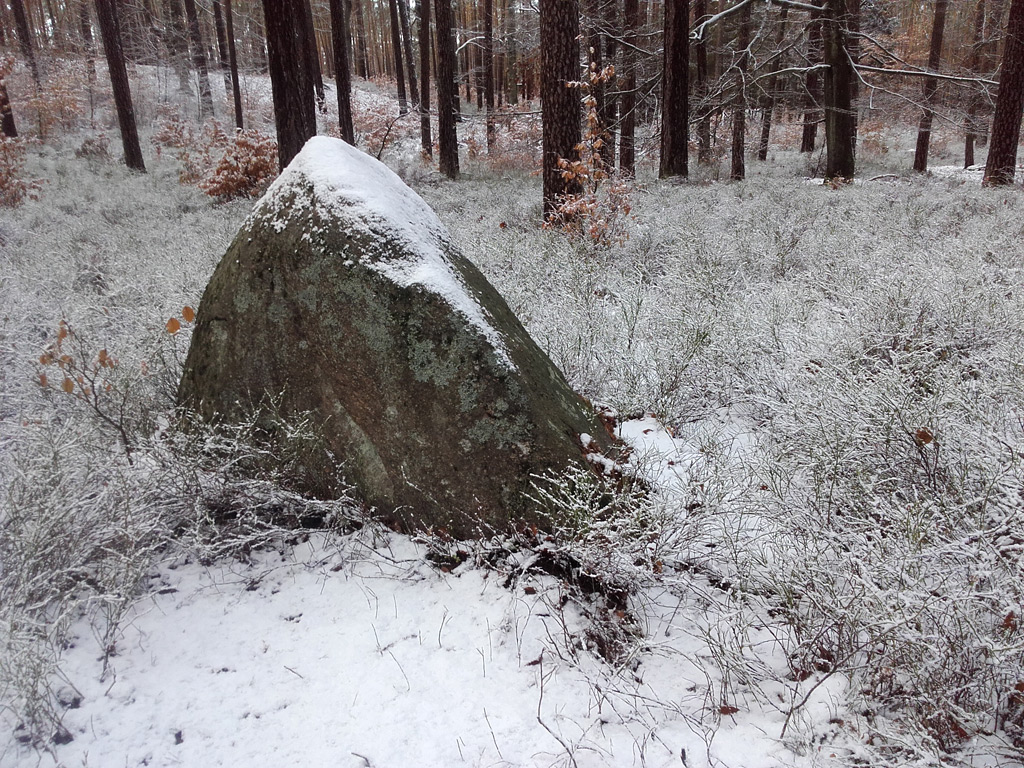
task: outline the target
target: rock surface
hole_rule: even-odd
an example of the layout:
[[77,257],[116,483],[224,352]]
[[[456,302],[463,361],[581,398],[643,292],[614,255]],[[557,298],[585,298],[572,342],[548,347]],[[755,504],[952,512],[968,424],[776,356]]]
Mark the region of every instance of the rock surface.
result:
[[544,524],[544,514],[525,498],[532,476],[584,462],[580,434],[592,436],[603,450],[611,440],[590,407],[570,389],[560,372],[532,340],[500,295],[453,245],[445,229],[426,203],[382,164],[339,140],[313,137],[255,207],[216,270],[203,296],[178,396],[181,405],[195,410],[207,421],[230,420],[264,407],[287,419],[308,412],[319,422],[324,450],[306,459],[303,490],[323,496],[336,487],[332,457],[368,504],[407,529],[436,528],[460,537],[522,521]]

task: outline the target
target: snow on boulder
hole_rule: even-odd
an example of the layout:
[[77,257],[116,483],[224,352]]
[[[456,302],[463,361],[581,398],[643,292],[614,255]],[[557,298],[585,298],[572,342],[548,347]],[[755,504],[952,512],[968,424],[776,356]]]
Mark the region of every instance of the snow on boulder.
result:
[[457,536],[473,535],[482,527],[504,528],[519,521],[546,522],[524,496],[534,475],[585,462],[579,435],[597,435],[600,448],[608,448],[609,438],[593,412],[530,337],[499,294],[457,248],[431,208],[384,165],[337,139],[313,137],[256,205],[217,268],[203,296],[178,395],[179,402],[208,421],[233,420],[262,409],[268,426],[300,414],[313,414],[323,440],[319,450],[305,453],[302,489],[323,497],[336,488],[335,463],[371,507],[407,529],[442,528]]

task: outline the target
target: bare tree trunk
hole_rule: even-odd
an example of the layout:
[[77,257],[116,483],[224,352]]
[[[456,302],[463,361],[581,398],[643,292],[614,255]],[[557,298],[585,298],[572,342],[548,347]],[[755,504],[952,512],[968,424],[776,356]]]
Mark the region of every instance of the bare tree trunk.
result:
[[804,118],[800,153],[810,153],[814,151],[818,128],[818,124],[821,119],[821,113],[819,107],[822,97],[821,80],[817,70],[813,68],[822,61],[822,47],[821,24],[819,18],[812,18],[808,26],[809,41],[808,46],[808,53],[809,63],[812,68],[806,73],[805,86],[806,90],[804,108]]
[[355,71],[358,76],[364,79],[368,79],[368,59],[366,35],[365,21],[362,0],[350,0],[353,5],[355,20],[354,36],[355,42]]
[[[977,116],[982,96],[976,88],[971,94],[965,122],[965,129],[964,168],[969,168],[975,165],[975,148],[977,125]],[[980,74],[981,57],[986,13],[986,0],[978,0],[976,11],[973,40],[968,67],[969,72],[976,76]]]
[[121,43],[116,7],[116,0],[96,0],[96,7],[120,129],[126,165],[131,169],[146,172],[140,144],[130,90],[124,54]]
[[432,142],[430,116],[430,0],[419,0],[418,8],[419,12],[420,78],[421,76],[420,95],[421,143],[422,149],[426,156],[432,156]]
[[751,7],[748,3],[740,12],[737,46],[739,57],[737,64],[736,91],[733,115],[731,164],[730,179],[736,181],[745,179],[745,139],[747,102],[746,97],[746,76],[748,68],[751,31]]
[[620,129],[619,160],[619,170],[625,176],[635,176],[635,145],[637,69],[637,48],[639,5],[639,0],[624,0],[624,46],[623,51],[624,91],[621,98],[621,109],[622,121]]
[[213,116],[214,112],[211,88],[204,47],[195,0],[184,0],[185,10],[187,15],[189,36],[191,43],[193,64],[199,73],[200,95],[200,109],[199,116],[201,120],[208,116]]
[[984,185],[991,186],[1013,184],[1024,103],[1024,0],[1012,0],[1004,46],[1002,69],[991,133],[989,152],[985,170]]
[[[922,173],[927,170],[930,137],[934,114],[934,108],[938,87],[938,80],[934,77],[927,77],[924,82],[923,98],[925,106],[919,126],[914,159],[914,170]],[[929,72],[937,73],[940,66],[942,45],[944,33],[947,5],[947,0],[935,0],[935,7],[928,65]]]
[[669,0],[664,6],[664,51],[662,85],[662,122],[659,177],[688,176],[688,92],[689,50],[688,46],[689,18],[689,0]]
[[87,80],[90,87],[90,101],[92,98],[91,91],[91,87],[95,84],[97,76],[95,64],[95,58],[94,43],[90,18],[88,0],[79,0],[79,23],[81,35],[83,43],[83,52],[86,59],[87,73]]
[[409,96],[414,107],[418,107],[420,99],[414,64],[414,58],[408,7],[408,0],[397,0],[402,37]]
[[406,92],[402,51],[402,43],[397,4],[397,0],[388,0],[390,19],[392,45],[397,82],[399,106],[400,114],[405,114],[409,111]]
[[226,34],[225,27],[221,5],[221,0],[212,0],[218,49],[219,64],[223,79],[226,94],[231,92],[231,79],[229,69],[229,57],[227,49]]
[[306,48],[305,13],[303,6],[290,0],[262,0],[265,21],[268,61],[271,80],[279,154],[279,166],[283,170],[300,151],[308,139],[316,134],[316,120],[313,89],[310,77]]
[[233,24],[232,0],[224,0],[224,4],[228,53],[231,81],[231,88],[234,106],[235,124],[238,129],[243,129],[243,116],[237,60],[237,55]]
[[18,134],[10,101],[5,81],[0,76],[0,128],[2,128],[3,135],[9,138],[16,138]]
[[[618,122],[618,98],[616,92],[616,80],[612,79],[605,87],[603,99],[599,109],[599,115],[606,137],[601,151],[606,167],[612,170],[615,166],[616,145],[615,138],[616,126]],[[603,31],[601,36],[604,46],[604,59],[609,65],[615,66],[617,53],[618,11],[618,0],[604,0],[602,17]]]
[[[777,61],[773,66],[772,74],[767,80],[762,121],[762,127],[758,150],[758,160],[762,162],[767,160],[775,103],[777,94],[778,80],[777,70],[782,68]],[[784,6],[779,10],[778,27],[775,42],[775,55],[781,55],[782,47],[785,36],[788,14],[788,7]]]
[[329,0],[332,25],[332,39],[339,118],[339,131],[342,139],[350,144],[355,144],[351,104],[351,77],[349,49],[350,41],[347,7],[345,0]]
[[486,139],[488,155],[493,152],[496,134],[494,114],[495,106],[493,25],[493,0],[483,0],[483,23],[484,27],[483,60],[483,80],[486,108]]
[[319,53],[315,31],[314,22],[310,0],[303,0],[303,32],[305,39],[304,48],[310,83],[314,91],[316,107],[322,112],[326,112],[326,99]]
[[540,30],[543,169],[543,206],[545,219],[557,214],[559,205],[566,197],[578,195],[582,192],[581,179],[564,176],[559,167],[559,160],[573,161],[576,157],[576,148],[581,139],[579,93],[567,84],[577,81],[579,76],[579,0],[540,0]]
[[459,160],[455,118],[458,96],[455,80],[455,51],[451,0],[435,0],[437,60],[438,126],[439,156],[439,170],[451,179],[456,179],[459,175]]
[[23,0],[11,0],[11,7],[14,14],[16,33],[21,51],[27,62],[37,87],[41,84],[40,73],[35,54],[31,30]]
[[166,17],[164,41],[172,60],[172,65],[178,77],[179,85],[179,92],[187,94],[192,94],[191,79],[188,64],[188,43],[182,25],[182,18],[183,12],[179,0],[164,0],[164,13]]
[[847,46],[850,25],[853,21],[850,9],[850,0],[827,0],[822,25],[825,64],[829,65],[825,75],[824,97],[827,152],[826,179],[852,179],[855,172],[856,117],[852,100],[855,72]]
[[[695,41],[696,84],[697,98],[701,101],[700,115],[697,126],[698,150],[698,163],[707,164],[711,162],[711,111],[707,103],[709,75],[708,68],[707,39],[705,34]],[[694,10],[695,22],[707,17],[707,0],[696,0]]]

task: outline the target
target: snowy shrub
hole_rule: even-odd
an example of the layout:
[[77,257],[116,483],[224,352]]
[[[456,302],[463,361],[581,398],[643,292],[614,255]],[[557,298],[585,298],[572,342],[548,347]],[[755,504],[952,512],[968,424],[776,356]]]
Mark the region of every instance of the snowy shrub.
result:
[[199,183],[199,187],[210,196],[223,201],[238,198],[255,198],[261,196],[279,172],[276,141],[266,133],[253,129],[237,130],[218,162]]
[[30,180],[24,178],[27,143],[25,139],[0,136],[0,207],[12,208],[18,206],[27,198],[35,199],[43,183],[39,180]]

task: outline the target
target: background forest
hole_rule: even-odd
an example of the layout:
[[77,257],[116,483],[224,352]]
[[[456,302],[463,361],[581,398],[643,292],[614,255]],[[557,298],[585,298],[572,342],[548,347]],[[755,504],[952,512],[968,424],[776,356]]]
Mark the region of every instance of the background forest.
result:
[[[508,0],[298,2],[231,0],[10,0],[0,3],[0,303],[0,765],[170,765],[1019,766],[1024,754],[1024,203],[1012,172],[982,183],[1002,92],[1019,0],[786,2],[595,0],[558,5],[561,32],[579,24],[559,71],[576,73],[560,114],[540,100],[555,70],[542,21],[553,6]],[[177,429],[174,395],[202,291],[221,255],[293,144],[309,131],[344,137],[388,164],[429,203],[576,390],[614,415],[647,492],[611,494],[578,475],[538,480],[538,502],[562,510],[566,525],[546,537],[519,531],[463,543],[436,533],[405,537],[373,522],[353,492],[328,503],[289,490],[290,455],[263,446],[244,423],[231,433]],[[298,81],[305,124],[284,126],[275,77]],[[275,75],[274,25],[285,20],[297,51]],[[846,61],[850,77],[839,93],[833,78]]]

